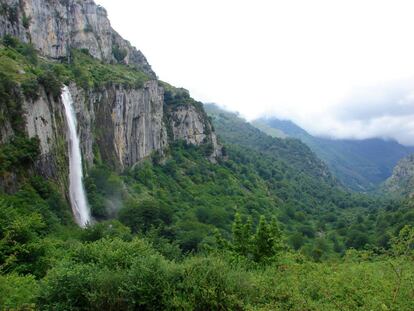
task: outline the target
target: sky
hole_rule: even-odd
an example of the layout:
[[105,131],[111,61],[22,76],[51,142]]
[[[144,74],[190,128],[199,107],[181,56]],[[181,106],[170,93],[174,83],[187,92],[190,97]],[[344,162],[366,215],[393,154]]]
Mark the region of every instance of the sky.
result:
[[394,0],[232,0],[97,0],[108,12],[113,28],[144,53],[159,78],[175,86],[187,88],[195,99],[205,102],[213,102],[232,111],[236,111],[249,120],[262,116],[271,116],[292,120],[314,135],[338,138],[353,138],[358,139],[376,137],[398,140],[402,144],[414,145],[414,1]]

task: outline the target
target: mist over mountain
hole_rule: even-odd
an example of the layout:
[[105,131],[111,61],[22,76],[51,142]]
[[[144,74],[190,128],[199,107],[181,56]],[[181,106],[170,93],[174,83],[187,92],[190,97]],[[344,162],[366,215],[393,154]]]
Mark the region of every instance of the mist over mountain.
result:
[[[143,1],[125,0],[98,0],[108,9],[108,13],[115,28],[144,51],[160,78],[189,90],[194,98],[203,102],[214,102],[231,111],[238,111],[249,120],[265,116],[275,116],[280,119],[292,120],[314,136],[347,139],[362,139],[377,138],[392,139],[406,145],[414,145],[413,97],[414,81],[414,43],[409,40],[414,24],[409,14],[413,9],[413,3],[403,0],[396,0],[398,4],[385,1],[359,1],[353,0],[341,3],[323,0],[271,1],[261,1],[259,6],[254,1],[214,0],[203,3],[186,0],[169,2],[164,0]],[[137,18],[135,12],[151,12]],[[130,26],[129,20],[134,20],[134,27]],[[152,25],[150,32],[147,25]]]
[[404,146],[393,140],[386,140],[378,138],[356,140],[344,139],[332,139],[313,136],[303,129],[291,121],[282,120],[274,118],[261,118],[252,122],[252,124],[272,136],[287,137],[298,138],[310,147],[320,158],[326,162],[335,176],[346,186],[356,191],[370,191],[375,189],[388,178],[390,177],[395,166],[401,159],[414,152],[414,147]]
[[[315,138],[291,122],[269,120],[254,122],[257,128],[238,115],[193,99],[188,90],[160,80],[144,54],[112,28],[107,11],[92,0],[0,0],[0,310],[257,310],[326,311],[337,310],[413,310],[414,259],[414,203],[409,195],[413,182],[413,158],[402,160],[389,180],[393,188],[375,195],[353,191],[371,189],[388,173],[387,167],[407,150],[397,143],[378,140],[354,141],[334,141]],[[274,9],[271,1],[266,2],[268,10],[252,1],[163,1],[109,1],[119,12],[133,34],[143,34],[162,46],[157,52],[167,55],[176,72],[184,74],[183,63],[170,53],[174,50],[184,54],[183,41],[192,46],[201,41],[204,47],[192,54],[199,58],[197,63],[214,69],[214,78],[201,84],[206,91],[214,82],[233,100],[244,99],[253,111],[271,93],[306,98],[313,89],[315,63],[302,57],[300,65],[291,59],[297,71],[288,65],[289,75],[279,75],[279,82],[303,80],[307,88],[275,88],[275,81],[262,74],[277,72],[264,58],[244,57],[240,52],[235,59],[220,42],[208,46],[238,75],[243,84],[233,83],[226,74],[225,66],[214,64],[214,57],[202,57],[210,29],[230,30],[216,25],[220,18],[232,29],[240,31],[234,21],[242,22],[245,32],[239,37],[225,31],[224,43],[234,48],[233,39],[240,39],[241,51],[264,51],[274,58],[274,51],[252,44],[246,36],[266,44],[279,41],[250,30],[255,23],[247,23],[254,12],[260,20],[279,21],[275,14],[296,28],[297,33],[317,34],[306,24],[316,20],[316,29],[333,31],[308,13],[314,4],[305,0],[307,21]],[[315,50],[314,55],[342,65],[333,51],[325,50],[323,56]],[[327,1],[336,18],[342,16],[347,29],[355,24]],[[205,26],[206,34],[195,32],[196,41],[184,34],[200,25]],[[305,51],[310,49],[285,49],[286,56]],[[284,35],[287,27],[264,27]],[[358,113],[362,118],[377,112],[372,108]],[[286,40],[299,43],[297,36],[286,33]],[[322,98],[332,90],[323,85]],[[177,23],[185,26],[181,31],[173,32]],[[261,74],[246,75],[248,67]],[[404,107],[397,115],[412,111]],[[325,69],[337,71],[336,67],[327,65]],[[208,21],[197,18],[196,10]],[[245,16],[236,13],[242,8]]]

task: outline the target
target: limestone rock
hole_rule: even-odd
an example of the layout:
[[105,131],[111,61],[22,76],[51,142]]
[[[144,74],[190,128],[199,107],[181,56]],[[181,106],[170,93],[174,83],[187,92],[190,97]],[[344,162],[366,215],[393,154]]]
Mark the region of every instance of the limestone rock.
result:
[[389,193],[403,196],[414,197],[414,154],[403,159],[398,163],[394,169],[391,177],[386,181],[384,185],[385,191],[389,192]]
[[[84,166],[88,168],[94,165],[96,155],[100,156],[103,162],[121,171],[134,165],[154,153],[164,154],[172,140],[184,140],[189,144],[209,146],[209,159],[214,162],[221,156],[221,148],[208,118],[201,105],[196,103],[168,107],[164,99],[164,90],[144,56],[112,29],[105,10],[90,0],[3,0],[0,9],[0,37],[7,34],[17,37],[24,42],[31,42],[44,57],[55,59],[69,58],[71,48],[87,49],[93,57],[109,63],[122,63],[132,65],[138,70],[145,72],[150,78],[142,87],[130,88],[109,82],[104,86],[85,90],[72,83],[69,87],[74,101]],[[38,100],[23,99],[23,107],[28,137],[39,137],[41,154],[37,165],[38,173],[58,180],[67,179],[68,145],[67,126],[62,102],[47,95],[41,88]],[[6,143],[13,135],[13,130],[6,119],[0,129],[0,143]],[[168,137],[168,133],[172,133],[172,137]]]
[[170,125],[172,130],[174,140],[184,140],[186,143],[195,145],[210,144],[211,146],[211,154],[209,159],[214,162],[222,155],[221,147],[217,141],[217,137],[213,130],[212,126],[204,110],[196,107],[195,105],[179,105],[169,110]]
[[155,79],[155,74],[148,63],[144,55],[125,40],[112,28],[105,9],[90,0],[3,0],[0,12],[0,35],[9,34],[19,38],[22,42],[31,42],[45,56],[57,59],[69,57],[71,48],[87,49],[93,57],[108,62],[121,62],[132,65],[145,72],[151,77]]

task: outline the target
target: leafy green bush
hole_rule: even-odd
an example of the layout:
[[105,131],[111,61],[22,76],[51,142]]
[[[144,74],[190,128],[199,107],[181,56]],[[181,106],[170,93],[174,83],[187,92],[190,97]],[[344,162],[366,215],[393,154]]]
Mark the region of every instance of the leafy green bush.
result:
[[122,223],[131,228],[132,232],[146,232],[153,227],[158,227],[163,225],[167,225],[171,224],[172,220],[172,211],[166,206],[160,205],[153,201],[148,200],[140,202],[132,200],[128,201],[124,208],[120,210],[119,215],[119,219]]
[[33,79],[29,80],[26,80],[22,82],[21,87],[24,95],[26,99],[37,100],[39,97],[39,83],[37,80]]
[[52,70],[48,69],[47,69],[41,73],[38,77],[38,81],[45,89],[46,93],[50,95],[56,100],[60,97],[61,93],[62,86],[63,86],[61,82]]
[[28,44],[20,43],[16,49],[21,54],[28,60],[31,65],[37,65],[38,63],[38,55],[37,51],[33,45],[34,44]]
[[26,15],[27,14],[23,14],[22,23],[23,27],[27,29],[30,27],[31,19],[31,17]]
[[282,251],[286,250],[284,243],[283,237],[276,219],[272,219],[270,223],[267,222],[264,216],[260,217],[255,233],[253,235],[253,222],[250,216],[246,222],[243,222],[240,214],[236,213],[234,222],[232,228],[232,237],[231,241],[225,241],[217,231],[216,234],[217,243],[220,250],[224,250],[226,249],[238,255],[243,256],[258,263],[267,263],[275,261]]
[[15,48],[17,47],[19,43],[18,39],[8,34],[6,34],[3,38],[3,44],[7,47]]
[[138,309],[149,310],[166,309],[168,305],[170,295],[168,264],[161,256],[157,254],[142,240],[135,239],[131,242],[125,242],[118,239],[110,240],[104,239],[94,243],[79,245],[70,250],[70,257],[61,263],[49,273],[42,284],[39,305],[44,310],[71,310],[75,309],[102,310],[134,310]]
[[22,169],[27,169],[31,165],[32,165],[37,158],[40,152],[39,147],[39,142],[38,138],[28,138],[20,136],[17,136],[12,139],[10,143],[6,144],[0,145],[0,174],[8,171]]
[[120,63],[124,60],[127,55],[128,51],[125,49],[121,48],[118,46],[114,46],[112,50],[112,52],[116,60]]
[[22,102],[20,94],[17,83],[12,80],[6,73],[0,71],[0,113],[10,122],[12,127],[16,132],[21,133],[24,131],[24,126],[22,106]]
[[116,220],[111,220],[109,221],[104,221],[88,227],[82,232],[81,236],[81,240],[86,241],[96,241],[105,238],[118,238],[123,240],[128,241],[132,240],[131,230]]
[[2,309],[7,310],[30,310],[34,309],[39,287],[38,283],[32,275],[25,276],[21,276],[16,274],[9,274],[7,275],[0,275],[0,305]]
[[20,202],[7,201],[1,198],[0,203],[0,255],[0,272],[31,273],[41,275],[45,272],[45,267],[43,264],[43,256],[45,253],[45,245],[40,242],[39,236],[45,227],[44,221],[41,215],[37,212],[32,211],[23,213],[15,209],[14,205]]

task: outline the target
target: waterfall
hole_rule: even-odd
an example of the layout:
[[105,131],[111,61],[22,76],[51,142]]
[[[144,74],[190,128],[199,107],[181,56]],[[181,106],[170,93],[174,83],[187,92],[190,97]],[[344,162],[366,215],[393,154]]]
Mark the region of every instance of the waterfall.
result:
[[82,227],[84,227],[91,222],[91,216],[85,193],[83,182],[82,161],[79,138],[77,134],[76,115],[73,105],[73,100],[68,87],[64,86],[62,90],[62,101],[64,105],[69,134],[69,193],[72,209],[77,223]]

